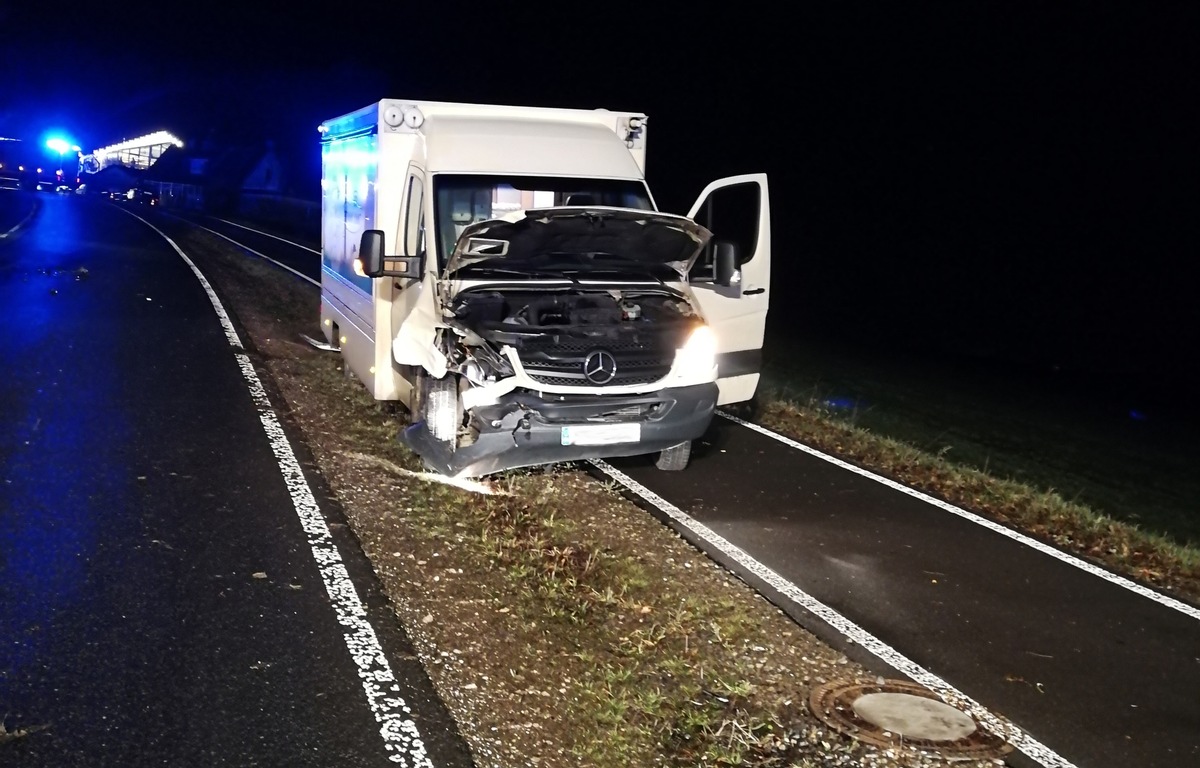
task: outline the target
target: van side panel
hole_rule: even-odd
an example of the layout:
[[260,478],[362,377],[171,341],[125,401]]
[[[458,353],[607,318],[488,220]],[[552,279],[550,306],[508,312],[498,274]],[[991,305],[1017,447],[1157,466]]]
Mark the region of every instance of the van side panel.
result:
[[377,176],[377,135],[371,134],[346,138],[335,138],[322,145],[322,175],[322,248],[323,268],[333,273],[348,290],[354,289],[368,299],[371,292],[371,279],[355,273],[354,264],[361,234],[364,230],[374,228],[375,210],[375,184]]
[[355,265],[362,231],[377,228],[376,193],[379,169],[378,135],[371,131],[348,136],[329,135],[322,144],[322,327],[327,339],[341,348],[345,364],[366,386],[377,399],[397,399],[389,374],[377,380],[377,306],[375,281],[356,272]]

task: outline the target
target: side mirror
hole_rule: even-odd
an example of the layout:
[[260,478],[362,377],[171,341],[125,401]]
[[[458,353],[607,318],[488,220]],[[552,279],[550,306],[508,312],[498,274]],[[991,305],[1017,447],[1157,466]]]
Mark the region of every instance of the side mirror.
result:
[[724,287],[740,284],[739,261],[739,249],[736,243],[729,241],[715,241],[714,246],[714,283]]
[[363,275],[374,278],[387,276],[420,279],[424,270],[424,256],[407,257],[385,255],[385,241],[384,232],[380,230],[367,230],[361,235],[358,260]]

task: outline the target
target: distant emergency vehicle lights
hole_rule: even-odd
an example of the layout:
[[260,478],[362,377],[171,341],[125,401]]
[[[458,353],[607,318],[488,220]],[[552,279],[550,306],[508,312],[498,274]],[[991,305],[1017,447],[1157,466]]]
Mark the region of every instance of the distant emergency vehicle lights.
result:
[[77,145],[73,145],[61,138],[55,137],[46,141],[46,146],[50,149],[62,155],[70,151],[80,152],[81,148]]

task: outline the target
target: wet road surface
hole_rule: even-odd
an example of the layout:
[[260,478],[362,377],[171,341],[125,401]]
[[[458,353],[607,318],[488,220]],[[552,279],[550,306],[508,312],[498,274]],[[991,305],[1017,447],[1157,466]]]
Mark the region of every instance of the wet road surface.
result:
[[[271,766],[470,765],[470,757],[374,583],[368,565],[296,439],[289,441],[315,502],[312,521],[298,517],[297,488],[285,481],[279,441],[269,438],[239,359],[198,279],[158,234],[108,203],[49,195],[21,234],[0,242],[0,301],[7,311],[7,332],[0,336],[0,710],[6,732],[29,731],[23,738],[0,739],[0,764],[7,766]],[[321,553],[348,582],[360,615],[347,617],[345,596],[330,597],[330,563],[317,565]],[[366,635],[376,646],[348,647]],[[372,684],[387,697],[369,701]],[[320,543],[314,525],[328,531]]]

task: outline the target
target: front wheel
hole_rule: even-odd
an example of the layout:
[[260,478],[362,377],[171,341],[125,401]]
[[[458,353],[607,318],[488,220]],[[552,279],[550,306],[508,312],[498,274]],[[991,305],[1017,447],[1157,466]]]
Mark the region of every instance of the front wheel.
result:
[[420,418],[424,421],[429,432],[437,440],[454,449],[462,414],[458,390],[457,377],[451,374],[438,379],[423,373],[422,378],[422,396],[420,400]]
[[683,470],[689,463],[692,446],[692,441],[689,440],[661,451],[655,463],[658,469],[666,471],[676,471]]

